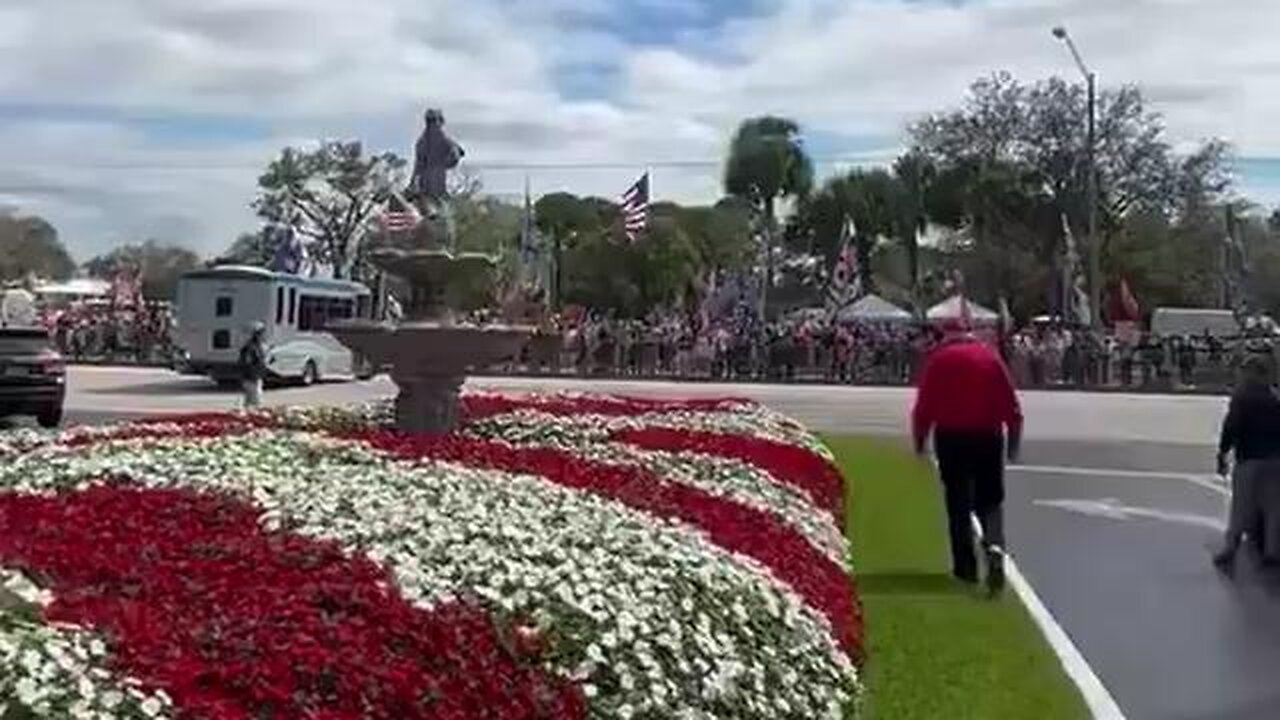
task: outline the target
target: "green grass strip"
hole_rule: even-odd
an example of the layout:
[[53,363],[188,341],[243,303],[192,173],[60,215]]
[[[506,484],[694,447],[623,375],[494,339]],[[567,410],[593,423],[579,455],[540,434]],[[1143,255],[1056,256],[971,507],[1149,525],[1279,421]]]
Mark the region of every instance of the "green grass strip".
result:
[[891,442],[844,437],[826,437],[848,481],[848,518],[859,589],[866,615],[868,659],[865,669],[868,692],[862,709],[864,718],[891,720],[1023,720],[1075,720],[1089,715],[1081,696],[1013,592],[994,601],[952,580],[940,488],[929,465]]

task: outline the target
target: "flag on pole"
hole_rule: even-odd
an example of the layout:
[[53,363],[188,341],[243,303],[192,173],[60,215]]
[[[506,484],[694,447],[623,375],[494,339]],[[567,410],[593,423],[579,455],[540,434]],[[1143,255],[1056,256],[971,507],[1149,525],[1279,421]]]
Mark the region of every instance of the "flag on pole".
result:
[[951,285],[958,299],[960,316],[960,322],[965,330],[970,330],[974,329],[973,314],[967,296],[965,285],[965,279],[962,271],[957,268],[952,273]]
[[539,258],[540,254],[536,221],[536,213],[531,194],[529,179],[525,177],[524,204],[520,233],[519,262],[519,283],[527,287],[539,287],[546,289],[546,280],[543,276],[549,273],[540,272]]
[[1121,322],[1137,322],[1141,320],[1141,308],[1132,291],[1127,279],[1122,279],[1118,289],[1118,305],[1115,320]]
[[621,196],[621,209],[625,233],[628,241],[635,242],[647,228],[651,201],[650,173],[646,172]]
[[1233,206],[1228,205],[1226,209],[1226,234],[1224,238],[1223,258],[1222,267],[1223,307],[1239,313],[1246,312],[1249,302],[1247,289],[1249,284],[1249,270],[1246,250],[1239,235]]
[[272,259],[269,266],[272,271],[296,275],[301,273],[303,265],[306,259],[306,250],[301,238],[292,225],[287,224],[267,230],[275,245]]
[[999,300],[999,320],[1002,333],[1008,333],[1013,331],[1013,327],[1014,321],[1007,298],[1001,296]]
[[1092,314],[1088,296],[1086,291],[1080,258],[1067,216],[1064,212],[1061,217],[1064,239],[1064,255],[1062,285],[1063,289],[1063,320],[1071,320],[1083,326],[1091,325]]
[[850,303],[860,298],[862,291],[856,245],[856,226],[851,218],[842,231],[842,245],[833,270],[827,293],[827,310],[829,316],[833,316]]
[[380,219],[384,230],[388,232],[407,232],[413,230],[421,219],[415,207],[398,194],[393,192]]

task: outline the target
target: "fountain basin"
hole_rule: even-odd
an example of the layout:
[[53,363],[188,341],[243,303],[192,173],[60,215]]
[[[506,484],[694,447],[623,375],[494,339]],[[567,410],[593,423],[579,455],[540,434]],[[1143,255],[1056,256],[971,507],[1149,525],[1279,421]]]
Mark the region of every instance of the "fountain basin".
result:
[[363,320],[349,320],[334,323],[325,328],[347,347],[364,356],[376,368],[389,368],[391,377],[399,389],[395,404],[398,428],[409,432],[446,433],[455,428],[457,419],[457,396],[468,372],[488,367],[516,357],[535,332],[533,327],[499,325],[491,326],[472,326],[432,321],[412,321],[395,324]]

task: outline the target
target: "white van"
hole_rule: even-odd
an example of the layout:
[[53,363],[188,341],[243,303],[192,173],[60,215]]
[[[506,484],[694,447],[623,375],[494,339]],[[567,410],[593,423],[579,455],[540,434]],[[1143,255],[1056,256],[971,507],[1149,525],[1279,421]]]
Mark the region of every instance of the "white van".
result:
[[323,379],[365,378],[371,375],[367,366],[323,328],[328,321],[369,316],[370,292],[364,285],[348,281],[302,277],[249,266],[219,266],[185,273],[178,283],[174,337],[182,356],[180,372],[209,376],[220,384],[234,384],[240,380],[239,352],[256,322],[265,327],[269,379],[298,381],[308,385]]

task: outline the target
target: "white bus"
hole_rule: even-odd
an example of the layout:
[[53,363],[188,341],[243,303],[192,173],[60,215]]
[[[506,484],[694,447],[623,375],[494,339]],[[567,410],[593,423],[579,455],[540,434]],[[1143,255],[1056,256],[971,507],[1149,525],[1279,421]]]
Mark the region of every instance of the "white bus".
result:
[[264,326],[270,381],[296,381],[308,385],[324,379],[368,378],[371,374],[368,366],[323,329],[328,321],[369,316],[371,295],[368,288],[356,282],[301,277],[249,266],[219,266],[185,273],[178,283],[174,337],[181,354],[179,370],[186,374],[206,375],[221,384],[234,384],[240,380],[239,352],[256,322]]

